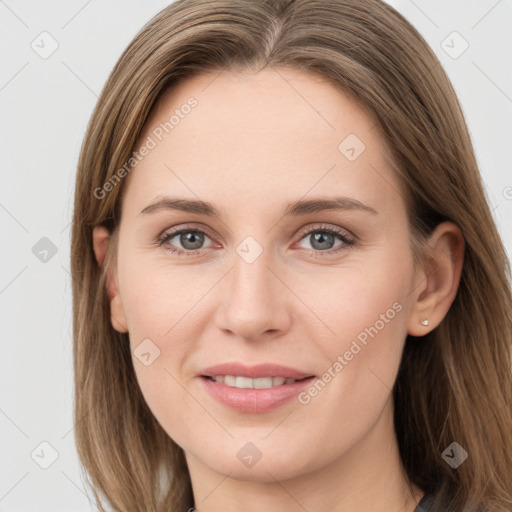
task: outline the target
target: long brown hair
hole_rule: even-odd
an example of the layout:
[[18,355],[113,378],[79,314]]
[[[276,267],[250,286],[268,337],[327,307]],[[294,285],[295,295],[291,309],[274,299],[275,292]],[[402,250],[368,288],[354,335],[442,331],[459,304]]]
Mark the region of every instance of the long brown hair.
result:
[[[122,180],[105,193],[104,184],[119,177],[119,171],[129,159],[151,109],[163,91],[196,73],[241,68],[255,70],[268,66],[286,66],[324,76],[365,108],[388,143],[407,204],[412,240],[417,251],[440,221],[451,220],[461,228],[465,242],[464,264],[457,296],[442,323],[422,339],[407,338],[393,394],[396,430],[401,458],[409,480],[454,511],[484,510],[505,512],[512,509],[512,300],[509,262],[489,208],[464,116],[453,88],[436,55],[415,28],[401,14],[380,0],[177,0],[148,22],[125,50],[107,80],[89,124],[80,155],[76,181],[71,254],[74,349],[76,446],[95,497],[118,511],[185,511],[194,504],[190,480],[182,449],[171,440],[149,410],[135,377],[128,336],[112,329],[105,278],[115,264]],[[92,229],[102,224],[113,234],[104,266],[99,267],[93,251]],[[468,453],[468,459],[456,469],[446,463],[442,453],[455,441]]]

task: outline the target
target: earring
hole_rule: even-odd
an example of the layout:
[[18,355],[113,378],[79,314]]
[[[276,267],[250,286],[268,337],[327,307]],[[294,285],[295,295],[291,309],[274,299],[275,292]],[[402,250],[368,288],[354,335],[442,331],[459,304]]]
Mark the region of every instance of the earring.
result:
[[425,320],[421,320],[420,323],[425,326],[428,326],[429,324],[429,320],[427,319],[423,319]]

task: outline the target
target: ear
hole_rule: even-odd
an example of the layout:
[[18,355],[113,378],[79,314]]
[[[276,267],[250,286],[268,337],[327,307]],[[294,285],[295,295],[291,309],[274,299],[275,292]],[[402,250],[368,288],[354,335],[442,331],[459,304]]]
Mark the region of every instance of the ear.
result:
[[[436,227],[429,240],[430,250],[423,266],[417,271],[416,280],[417,284],[413,292],[414,298],[408,321],[408,334],[415,336],[423,336],[439,325],[449,310],[455,298],[459,286],[463,263],[465,243],[462,233],[456,224],[452,222],[443,222]],[[428,320],[428,325],[422,325],[421,320]]]
[[[117,280],[117,271],[113,276],[108,270],[107,277],[107,291],[110,302],[111,310],[111,323],[115,330],[122,333],[128,332],[127,322],[119,291]],[[102,267],[104,264],[110,238],[110,233],[104,226],[96,226],[93,230],[93,246],[95,255],[99,265]]]

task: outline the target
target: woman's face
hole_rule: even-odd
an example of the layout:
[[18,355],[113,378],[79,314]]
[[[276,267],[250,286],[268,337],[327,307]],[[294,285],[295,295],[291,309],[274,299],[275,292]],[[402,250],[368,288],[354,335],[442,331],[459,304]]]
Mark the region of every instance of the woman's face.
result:
[[[269,68],[257,73],[228,72],[196,76],[168,92],[157,104],[139,140],[137,164],[125,179],[115,281],[119,291],[111,317],[118,330],[128,330],[137,379],[149,407],[169,436],[184,449],[189,463],[236,478],[269,481],[305,474],[344,459],[355,465],[359,446],[375,452],[393,442],[392,391],[420,282],[414,270],[405,205],[388,161],[389,155],[375,123],[349,98],[322,79],[299,71]],[[268,377],[287,377],[313,377],[296,383]],[[203,376],[229,375],[222,384]],[[238,366],[208,371],[211,366],[232,363]],[[284,369],[251,367],[270,364],[288,367]],[[319,201],[329,201],[334,208],[322,208]]]

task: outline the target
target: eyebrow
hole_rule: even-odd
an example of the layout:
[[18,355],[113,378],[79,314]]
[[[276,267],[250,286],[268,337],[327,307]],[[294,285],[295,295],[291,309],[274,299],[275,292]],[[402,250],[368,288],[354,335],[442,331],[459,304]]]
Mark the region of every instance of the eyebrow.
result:
[[[333,198],[316,198],[305,200],[300,200],[287,204],[284,210],[283,216],[298,216],[333,210],[359,210],[375,214],[379,213],[374,208],[359,201],[353,198],[343,197],[335,197]],[[205,201],[171,197],[164,197],[158,201],[145,207],[139,214],[149,214],[157,211],[166,210],[175,210],[207,216],[214,216],[221,217],[220,211],[215,206],[210,203]]]

